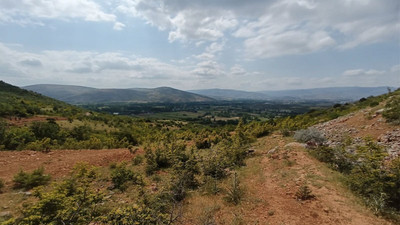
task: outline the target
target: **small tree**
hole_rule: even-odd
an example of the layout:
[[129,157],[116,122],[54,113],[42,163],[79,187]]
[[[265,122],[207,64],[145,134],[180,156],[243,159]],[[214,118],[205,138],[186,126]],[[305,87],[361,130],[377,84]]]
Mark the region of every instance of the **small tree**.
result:
[[315,198],[315,197],[314,193],[313,195],[311,189],[306,185],[302,185],[298,190],[295,195],[298,200],[302,200],[302,201],[311,199]]
[[232,186],[228,188],[228,192],[225,198],[226,201],[235,204],[233,205],[238,205],[240,202],[242,198],[244,193],[241,187],[240,186],[239,180],[236,172],[234,172],[232,182]]

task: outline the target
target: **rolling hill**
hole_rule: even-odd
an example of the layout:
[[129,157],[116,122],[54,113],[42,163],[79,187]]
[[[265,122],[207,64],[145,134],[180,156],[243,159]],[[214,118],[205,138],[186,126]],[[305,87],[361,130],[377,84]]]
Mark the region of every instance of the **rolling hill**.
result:
[[101,89],[78,86],[66,85],[40,84],[38,85],[34,85],[23,87],[28,90],[34,91],[53,98],[73,104],[101,103],[122,102],[135,102],[139,103],[156,102],[169,102],[173,103],[184,102],[200,102],[213,101],[214,99],[204,96],[167,87],[162,87],[150,89],[150,88],[117,89]]
[[9,116],[14,116],[23,117],[35,115],[39,114],[46,115],[66,115],[73,114],[82,110],[74,106],[69,105],[61,101],[53,99],[49,97],[11,85],[0,80],[0,116],[4,117]]
[[190,92],[210,97],[221,100],[238,100],[242,99],[263,100],[299,100],[297,101],[306,100],[318,100],[341,101],[354,101],[364,97],[374,96],[382,94],[388,91],[387,87],[332,87],[328,88],[301,89],[291,90],[269,91],[252,92],[226,89],[212,89],[190,90]]

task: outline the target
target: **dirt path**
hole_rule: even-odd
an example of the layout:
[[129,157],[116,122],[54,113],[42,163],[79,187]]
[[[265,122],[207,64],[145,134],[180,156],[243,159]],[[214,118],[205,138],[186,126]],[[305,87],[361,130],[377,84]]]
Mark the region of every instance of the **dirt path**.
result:
[[[373,215],[369,210],[362,206],[359,201],[339,182],[340,174],[328,169],[325,165],[310,157],[301,144],[293,142],[288,138],[277,135],[273,135],[258,140],[255,147],[256,155],[247,161],[247,166],[239,169],[239,177],[245,192],[242,202],[237,206],[230,205],[221,199],[225,194],[221,193],[217,196],[203,195],[195,196],[189,201],[187,213],[183,224],[199,224],[199,221],[206,221],[208,217],[213,217],[218,224],[247,224],[294,225],[307,224],[381,225],[390,223]],[[296,199],[295,194],[302,184],[308,184],[316,198],[312,200],[300,201]],[[229,185],[229,179],[222,187],[226,189]]]
[[[112,162],[118,162],[131,160],[135,154],[131,154],[128,149],[108,149],[106,150],[54,150],[48,153],[44,153],[33,151],[0,151],[0,177],[6,181],[6,183],[10,183],[14,176],[19,170],[30,171],[42,166],[44,167],[46,173],[50,174],[54,178],[62,177],[67,175],[76,163],[81,162],[86,162],[91,165],[100,166],[107,166]],[[143,152],[139,150],[136,154]]]

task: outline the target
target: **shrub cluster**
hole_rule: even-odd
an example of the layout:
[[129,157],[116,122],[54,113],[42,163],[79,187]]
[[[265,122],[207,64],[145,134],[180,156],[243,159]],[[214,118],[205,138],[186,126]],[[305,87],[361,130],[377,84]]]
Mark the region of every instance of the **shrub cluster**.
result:
[[370,138],[365,138],[365,144],[356,146],[355,151],[351,153],[345,150],[345,146],[336,148],[320,147],[314,150],[310,150],[310,153],[318,159],[329,164],[335,169],[345,174],[346,174],[346,181],[351,190],[363,197],[369,205],[375,209],[379,213],[384,213],[392,208],[396,210],[400,210],[400,205],[398,204],[400,201],[400,157],[388,162],[384,160],[387,154],[382,147],[377,144]]
[[314,128],[310,128],[301,130],[295,132],[294,137],[297,141],[305,143],[310,142],[316,143],[318,145],[322,145],[326,140],[326,138],[324,136],[318,129]]
[[50,176],[44,174],[44,168],[42,167],[35,170],[31,173],[28,173],[21,170],[20,172],[15,175],[13,180],[14,182],[14,188],[18,189],[21,188],[28,190],[38,186],[47,184],[50,180]]

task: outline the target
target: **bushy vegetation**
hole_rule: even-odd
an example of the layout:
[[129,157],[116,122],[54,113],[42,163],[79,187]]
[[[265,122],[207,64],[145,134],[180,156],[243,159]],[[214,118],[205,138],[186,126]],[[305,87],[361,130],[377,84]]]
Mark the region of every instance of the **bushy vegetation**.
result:
[[322,145],[326,140],[326,139],[323,135],[318,129],[314,128],[310,128],[301,130],[295,132],[294,137],[297,141],[304,143],[314,143],[317,145]]
[[[341,116],[365,107],[376,106],[383,100],[393,96],[386,106],[384,116],[395,123],[398,103],[396,95],[399,91],[382,96],[365,98],[355,103],[339,104],[323,109],[314,109],[302,115],[277,113],[274,117],[261,121],[246,114],[235,114],[234,110],[223,108],[218,110],[218,116],[233,115],[243,118],[232,121],[217,122],[214,115],[205,115],[207,120],[186,120],[186,122],[171,120],[143,119],[125,116],[116,116],[82,110],[27,91],[20,91],[10,87],[16,96],[2,95],[0,103],[0,116],[28,117],[34,115],[45,115],[50,119],[19,125],[12,125],[8,117],[6,121],[0,121],[0,150],[15,150],[28,149],[47,152],[53,149],[89,149],[120,148],[139,149],[138,145],[146,150],[144,156],[136,156],[131,163],[114,164],[99,178],[95,168],[79,164],[69,178],[44,187],[34,188],[34,195],[36,199],[25,205],[21,215],[9,220],[9,224],[171,224],[180,216],[179,208],[193,191],[200,188],[209,194],[219,196],[221,192],[227,201],[234,204],[239,204],[244,194],[235,170],[245,164],[250,144],[258,138],[279,130],[288,136],[295,132],[295,138],[302,142],[316,142],[317,148],[309,151],[314,156],[347,176],[349,187],[364,198],[379,211],[389,208],[399,210],[400,194],[400,160],[394,160],[389,163],[384,162],[385,155],[381,148],[370,141],[366,140],[365,145],[358,146],[354,152],[348,152],[345,145],[332,148],[324,146],[325,139],[316,129],[306,129],[312,125]],[[14,179],[16,188],[30,189],[48,183],[50,178],[44,174],[43,169],[37,169],[33,173],[19,172]],[[299,200],[311,199],[312,194],[308,186],[302,186],[296,195]],[[233,172],[232,185],[227,188],[227,192],[222,191],[220,182]],[[131,194],[126,202],[113,198],[114,192],[121,195]],[[154,182],[154,189],[150,190],[143,185]],[[58,120],[54,116],[66,118]]]
[[70,178],[60,182],[54,183],[50,191],[45,188],[41,188],[35,189],[34,194],[37,197],[38,201],[25,207],[22,212],[23,214],[21,218],[13,219],[16,224],[89,224],[102,215],[99,207],[104,198],[103,193],[93,188],[93,184],[96,179],[96,173],[94,169],[82,164],[76,167]]
[[385,117],[389,123],[390,122],[399,125],[400,123],[400,90],[398,90],[392,94],[391,98],[390,98],[385,106],[385,110],[383,113],[383,117]]
[[68,116],[77,114],[79,112],[83,111],[77,107],[74,107],[60,101],[55,100],[41,95],[34,92],[28,91],[8,84],[0,80],[0,117],[26,117],[34,115],[59,115]]
[[127,168],[127,167],[126,163],[122,163],[114,167],[111,172],[111,178],[115,188],[119,189],[123,191],[127,188],[127,184],[128,182],[132,184],[142,185],[143,183],[142,177],[138,174],[132,171],[131,169]]
[[400,209],[398,202],[400,202],[400,157],[388,162],[384,160],[387,154],[382,147],[377,144],[371,138],[367,138],[363,141],[366,143],[357,145],[355,150],[349,151],[345,145],[334,148],[323,146],[316,149],[310,150],[310,153],[318,159],[329,164],[332,168],[337,170],[346,175],[346,182],[350,189],[365,199],[365,202],[379,214],[387,215],[393,209],[399,211]]
[[43,169],[42,167],[35,170],[31,173],[25,172],[21,170],[20,172],[15,175],[13,180],[14,184],[14,188],[18,189],[22,188],[28,190],[38,186],[47,184],[50,180],[50,176],[45,174],[44,173],[44,167]]

